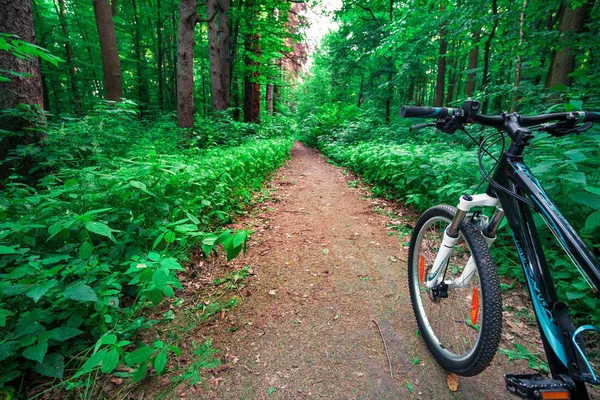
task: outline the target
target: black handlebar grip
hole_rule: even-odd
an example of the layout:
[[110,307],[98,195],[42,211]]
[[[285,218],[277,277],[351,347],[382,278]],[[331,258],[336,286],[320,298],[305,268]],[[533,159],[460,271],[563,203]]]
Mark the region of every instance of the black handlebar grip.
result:
[[446,118],[449,114],[453,113],[454,109],[450,109],[445,107],[428,107],[406,106],[402,106],[400,113],[402,117],[409,118]]
[[587,122],[600,122],[600,113],[598,112],[591,112],[585,111],[585,117],[584,121]]

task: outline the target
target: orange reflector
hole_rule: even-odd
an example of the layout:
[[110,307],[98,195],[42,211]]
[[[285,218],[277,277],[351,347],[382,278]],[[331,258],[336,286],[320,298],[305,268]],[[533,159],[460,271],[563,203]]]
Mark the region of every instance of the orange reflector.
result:
[[420,282],[423,282],[424,278],[425,267],[425,263],[424,256],[422,255],[420,256],[419,267],[419,276]]
[[541,399],[558,400],[569,400],[571,399],[570,392],[566,390],[562,391],[558,391],[555,390],[551,391],[542,391],[541,394]]
[[474,286],[472,295],[471,316],[471,322],[474,326],[477,322],[477,320],[479,309],[479,295],[478,288]]

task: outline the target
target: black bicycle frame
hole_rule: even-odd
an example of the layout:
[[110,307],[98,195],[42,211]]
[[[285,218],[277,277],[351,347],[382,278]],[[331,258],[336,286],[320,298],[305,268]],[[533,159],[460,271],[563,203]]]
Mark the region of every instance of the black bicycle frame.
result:
[[[571,340],[574,330],[568,315],[568,307],[558,299],[530,209],[530,206],[501,190],[487,190],[488,194],[493,193],[499,199],[510,227],[523,268],[549,365],[552,375],[568,374],[576,381],[577,389],[576,398],[588,398],[583,380],[587,372],[579,355],[575,350]],[[593,288],[596,294],[600,285],[600,267],[594,255],[587,247],[581,238],[557,209],[541,185],[524,163],[521,157],[512,157],[509,152],[502,154],[500,164],[494,174],[494,181],[511,192],[530,199],[565,251]]]

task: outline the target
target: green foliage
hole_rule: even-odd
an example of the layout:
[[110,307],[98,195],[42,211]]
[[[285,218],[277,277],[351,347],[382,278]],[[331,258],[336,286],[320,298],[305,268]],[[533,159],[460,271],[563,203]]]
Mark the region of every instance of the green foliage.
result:
[[[75,388],[83,377],[97,370],[108,374],[122,363],[134,367],[134,380],[141,380],[151,364],[159,376],[165,370],[168,357],[180,350],[159,340],[150,345],[139,342],[135,333],[159,322],[147,319],[142,312],[145,307],[159,304],[165,297],[172,298],[182,286],[177,276],[191,246],[200,245],[208,255],[222,245],[229,261],[245,250],[248,231],[219,230],[250,199],[253,191],[259,190],[265,177],[288,158],[292,142],[289,138],[276,137],[265,127],[267,139],[260,139],[261,131],[238,142],[240,146],[199,148],[182,139],[170,119],[153,123],[139,122],[127,101],[108,109],[101,103],[93,114],[75,122],[68,121],[50,126],[46,145],[34,155],[45,175],[35,186],[15,173],[4,182],[5,188],[0,194],[0,364],[0,387],[30,370],[46,376],[61,379],[69,372],[77,379],[69,383],[69,388]],[[231,124],[230,130],[242,129]],[[27,153],[27,148],[17,151]]]
[[[20,59],[34,59],[38,57],[58,67],[58,62],[63,62],[65,61],[53,55],[47,50],[34,44],[21,40],[18,36],[4,33],[0,33],[0,51],[5,51]],[[0,70],[0,82],[5,82],[10,81],[10,77],[26,78],[33,75],[14,71],[4,70]]]
[[500,347],[499,351],[507,356],[509,360],[517,360],[522,359],[526,360],[530,369],[537,370],[543,373],[549,373],[549,368],[547,363],[542,360],[537,356],[531,353],[528,349],[523,346],[519,344],[515,344],[516,350],[512,350],[501,348]]

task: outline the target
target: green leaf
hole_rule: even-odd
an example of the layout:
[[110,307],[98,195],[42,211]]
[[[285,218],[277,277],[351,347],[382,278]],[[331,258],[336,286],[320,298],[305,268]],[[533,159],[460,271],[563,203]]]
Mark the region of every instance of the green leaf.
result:
[[64,291],[63,296],[68,299],[79,301],[89,301],[94,302],[99,301],[93,289],[82,281],[78,281],[68,286]]
[[239,231],[241,232],[237,232],[233,239],[233,246],[236,247],[241,246],[246,239],[247,239],[247,232],[245,231]]
[[200,221],[194,216],[188,212],[186,212],[186,215],[190,221],[197,225],[200,224]]
[[202,241],[202,243],[203,245],[212,246],[214,245],[218,238],[217,236],[210,234],[212,235],[205,236]]
[[109,373],[113,371],[115,369],[119,362],[119,357],[120,359],[119,353],[116,348],[114,348],[108,352],[102,361],[101,370],[101,371],[105,373]]
[[2,245],[0,245],[0,255],[7,255],[14,254],[18,254],[18,252],[14,249],[13,248]]
[[566,296],[569,301],[582,298],[586,296],[586,293],[582,291],[567,291],[566,294]]
[[167,288],[168,275],[161,269],[159,269],[154,272],[152,279],[158,289],[163,290],[166,286]]
[[108,238],[115,243],[116,243],[116,241],[112,234],[112,230],[105,224],[98,222],[89,222],[85,224],[85,228],[89,231],[100,235]]
[[162,351],[156,357],[154,363],[154,367],[158,375],[160,376],[166,365],[167,361],[167,357],[166,352]]
[[111,345],[116,343],[117,341],[117,336],[113,334],[106,334],[102,336],[100,340],[101,344],[106,345]]
[[142,380],[146,374],[147,369],[148,365],[149,364],[145,363],[141,365],[140,365],[133,375],[132,383],[136,383]]
[[586,177],[584,173],[582,172],[568,172],[570,173],[560,175],[558,176],[560,180],[561,179],[579,184],[584,185],[586,184]]
[[51,280],[45,282],[34,284],[26,293],[27,296],[33,299],[36,304],[42,296],[47,293],[49,289],[50,289],[57,284],[57,280]]
[[161,261],[160,264],[162,266],[169,269],[170,270],[185,271],[185,269],[173,258],[166,258]]
[[569,102],[573,107],[574,109],[578,111],[582,111],[583,109],[583,101],[577,100],[570,100]]
[[176,238],[176,236],[174,232],[172,231],[168,231],[164,236],[165,242],[170,244],[171,243],[175,242]]
[[155,240],[152,247],[153,250],[158,246],[164,237],[165,235],[165,233],[161,233]]
[[163,297],[162,291],[159,289],[154,289],[148,293],[148,297],[151,302],[156,305],[160,303],[162,301]]
[[146,362],[154,355],[155,349],[149,346],[145,346],[140,348],[139,348],[128,354],[125,358],[125,362],[130,366],[135,365]]
[[108,352],[108,349],[104,349],[92,355],[81,368],[78,374],[83,374],[87,373],[91,371],[101,363],[105,356]]
[[60,341],[66,341],[83,333],[84,332],[76,328],[68,327],[58,327],[49,332],[52,335],[50,336],[53,340]]
[[152,261],[159,261],[161,257],[159,253],[152,251],[148,253],[148,259],[150,259]]
[[64,364],[63,357],[59,354],[56,353],[46,354],[42,363],[36,363],[35,371],[42,375],[54,378],[61,379],[63,378],[64,368]]
[[268,390],[268,395],[271,396],[274,392],[275,394],[276,389],[273,385],[272,388],[271,386]]
[[238,256],[241,252],[242,250],[242,246],[238,246],[240,247],[235,247],[227,251],[227,260],[228,262],[232,260]]
[[587,217],[584,229],[589,232],[593,232],[596,228],[600,227],[600,211],[596,211]]
[[83,242],[79,249],[79,255],[80,259],[85,260],[86,260],[92,255],[93,251],[93,247],[88,241],[84,241],[86,242]]
[[39,363],[42,363],[48,349],[48,345],[47,342],[43,342],[36,345],[27,347],[23,352],[23,356],[28,359],[36,361]]

